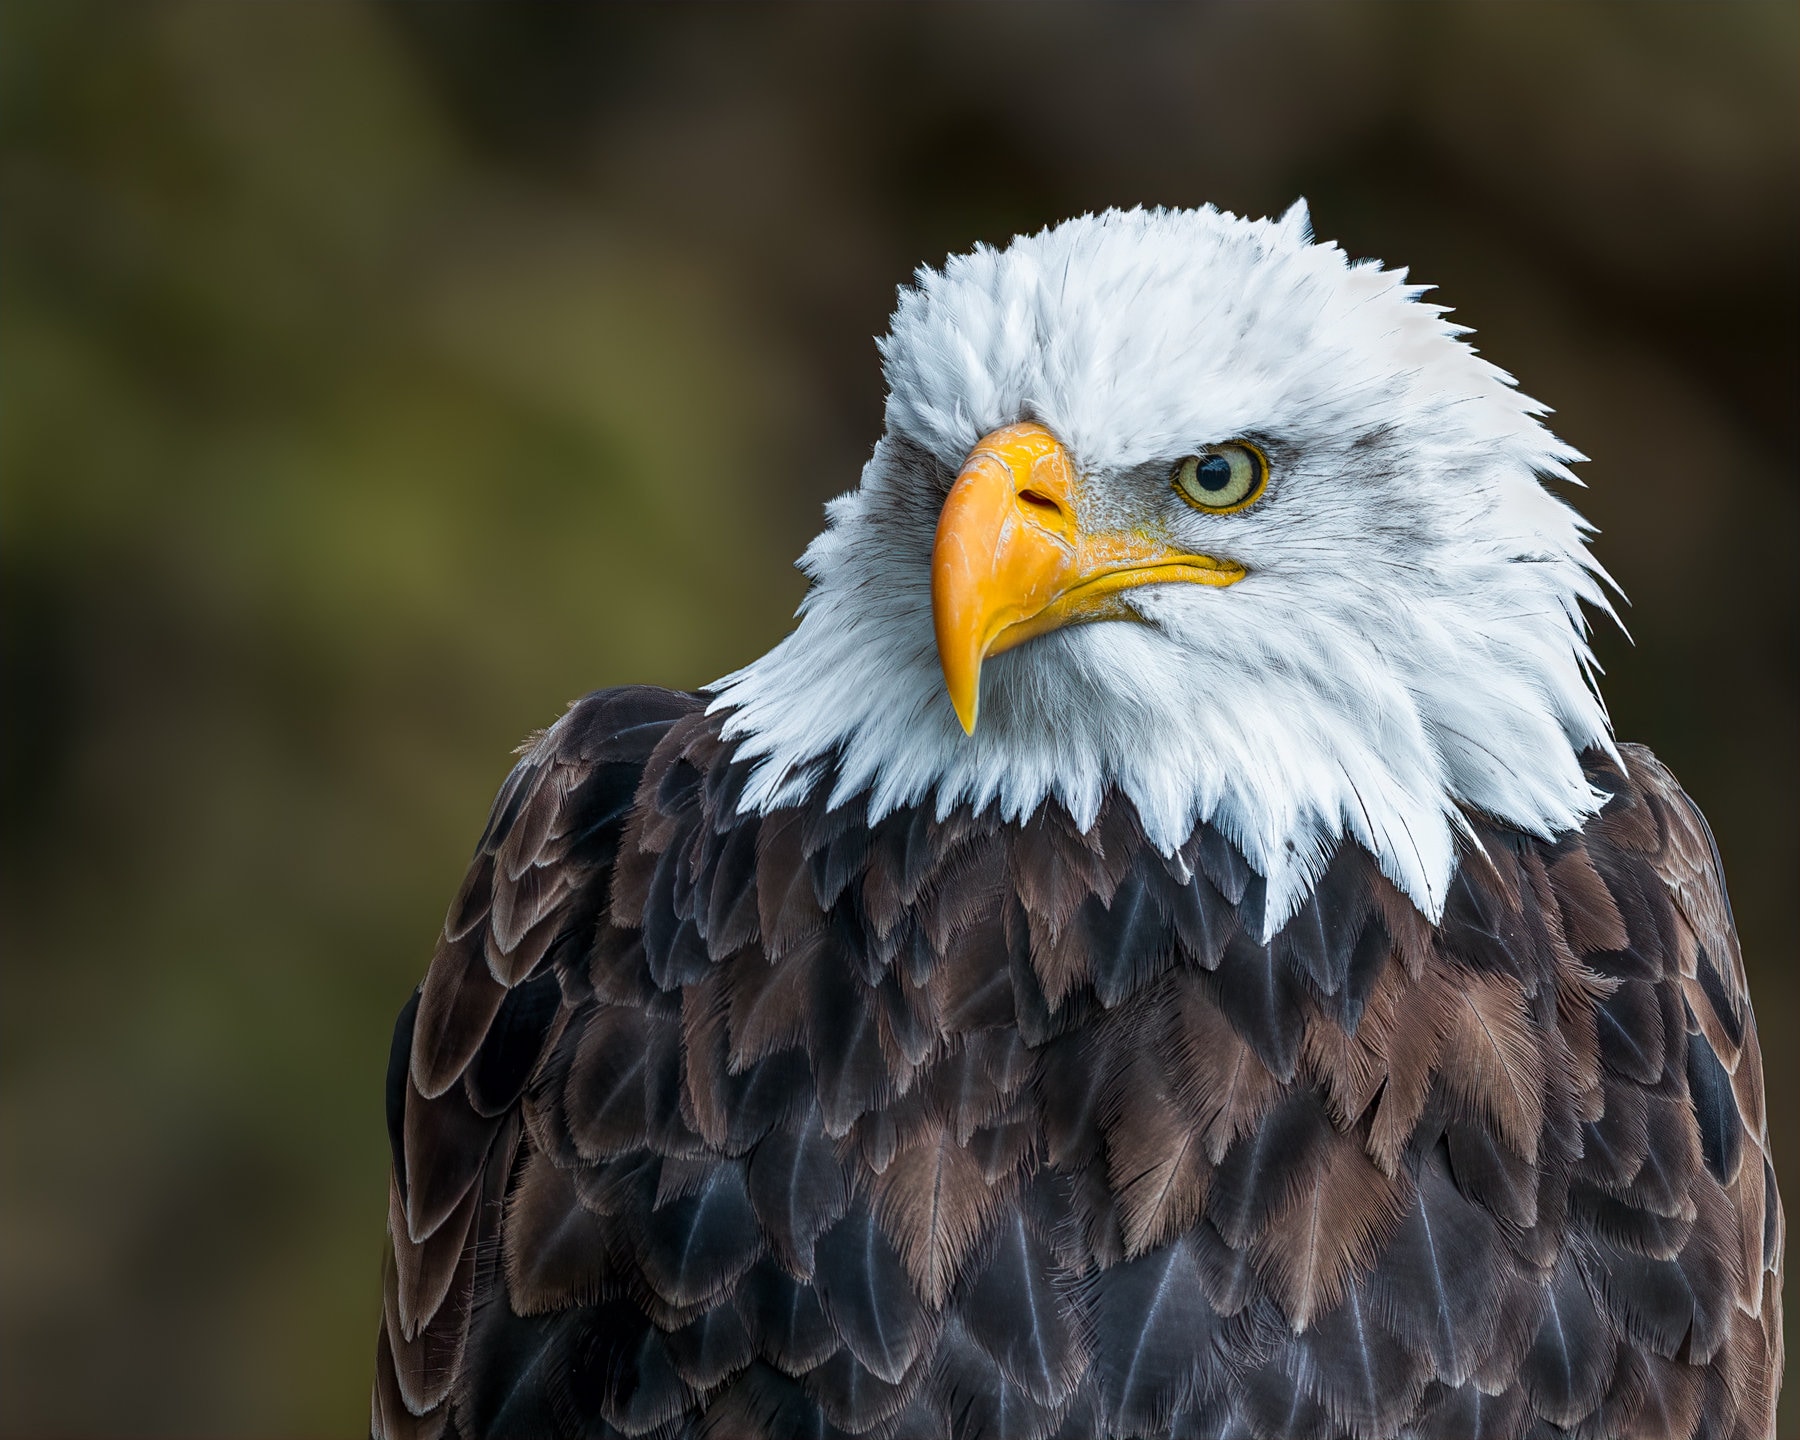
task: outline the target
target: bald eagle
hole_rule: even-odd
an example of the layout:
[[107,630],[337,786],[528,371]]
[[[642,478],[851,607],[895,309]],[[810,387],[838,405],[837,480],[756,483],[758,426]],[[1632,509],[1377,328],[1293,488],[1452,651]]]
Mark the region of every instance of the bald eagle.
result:
[[883,341],[886,433],[801,563],[811,585],[791,635],[699,695],[639,687],[589,694],[530,745],[500,792],[422,985],[399,1017],[388,1076],[391,1248],[372,1402],[377,1436],[973,1437],[1768,1437],[1781,1368],[1782,1216],[1770,1162],[1758,1041],[1717,851],[1700,812],[1647,750],[1616,742],[1596,691],[1584,609],[1609,610],[1582,518],[1545,488],[1579,458],[1415,284],[1313,239],[1303,207],[1266,222],[1205,210],[1106,212],[919,271]]

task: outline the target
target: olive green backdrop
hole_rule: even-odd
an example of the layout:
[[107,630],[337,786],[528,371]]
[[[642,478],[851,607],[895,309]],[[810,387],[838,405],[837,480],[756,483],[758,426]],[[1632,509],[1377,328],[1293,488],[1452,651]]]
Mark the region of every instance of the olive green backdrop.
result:
[[416,979],[512,747],[585,689],[634,680],[698,686],[779,638],[802,591],[791,562],[879,433],[876,334],[912,265],[1097,206],[1207,201],[1261,215],[1308,195],[1319,234],[1429,279],[1583,451],[1599,554],[1630,596],[1635,646],[1603,629],[1608,695],[1622,735],[1652,743],[1710,812],[1728,865],[1768,1048],[1771,1111],[1789,1196],[1800,1201],[1796,1115],[1796,153],[1800,11],[1782,5],[657,8],[9,2],[0,21],[0,551],[4,580],[4,918],[0,1031],[0,1428],[12,1434],[347,1435],[365,1424],[385,1210],[381,1078],[392,1018]]

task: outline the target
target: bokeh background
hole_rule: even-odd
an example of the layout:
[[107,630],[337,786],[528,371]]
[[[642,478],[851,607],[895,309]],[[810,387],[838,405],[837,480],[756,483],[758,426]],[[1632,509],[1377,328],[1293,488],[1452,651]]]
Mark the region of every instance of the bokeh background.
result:
[[1796,336],[1800,14],[1791,4],[748,8],[9,1],[0,20],[0,617],[4,623],[4,921],[0,1003],[0,1428],[11,1435],[332,1435],[366,1424],[387,1169],[379,1095],[387,1042],[514,744],[586,689],[635,679],[698,686],[774,642],[802,592],[791,562],[878,435],[881,396],[873,341],[912,266],[1096,206],[1205,201],[1260,215],[1308,195],[1319,234],[1428,278],[1582,450],[1600,554],[1630,596],[1635,646],[1607,628],[1598,640],[1619,732],[1654,745],[1711,813],[1728,866],[1767,1045],[1771,1110],[1788,1195],[1800,1201],[1797,1113]]

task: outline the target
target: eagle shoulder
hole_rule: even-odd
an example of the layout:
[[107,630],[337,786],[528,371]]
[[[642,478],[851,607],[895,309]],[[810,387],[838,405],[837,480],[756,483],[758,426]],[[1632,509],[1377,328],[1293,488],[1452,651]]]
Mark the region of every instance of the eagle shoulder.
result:
[[1688,1096],[1699,1130],[1701,1154],[1700,1205],[1709,1202],[1714,1182],[1724,1191],[1720,1247],[1725,1257],[1712,1280],[1727,1289],[1738,1316],[1740,1394],[1760,1401],[1760,1408],[1746,1417],[1745,1434],[1772,1433],[1783,1365],[1781,1294],[1785,1227],[1768,1134],[1762,1057],[1745,969],[1718,847],[1704,814],[1664,765],[1644,746],[1620,746],[1633,797],[1653,824],[1602,813],[1598,822],[1616,834],[1619,846],[1639,847],[1667,897],[1673,914],[1668,957],[1669,982],[1681,992]]
[[529,742],[495,799],[465,878],[447,913],[426,977],[397,1020],[387,1076],[387,1118],[392,1154],[388,1257],[372,1419],[374,1433],[392,1436],[440,1433],[448,1412],[443,1405],[459,1377],[474,1301],[486,1283],[477,1257],[493,1250],[521,1124],[520,1101],[526,1083],[568,1018],[560,978],[587,949],[609,871],[647,759],[672,723],[701,706],[695,696],[635,685],[597,692],[576,701],[559,721]]

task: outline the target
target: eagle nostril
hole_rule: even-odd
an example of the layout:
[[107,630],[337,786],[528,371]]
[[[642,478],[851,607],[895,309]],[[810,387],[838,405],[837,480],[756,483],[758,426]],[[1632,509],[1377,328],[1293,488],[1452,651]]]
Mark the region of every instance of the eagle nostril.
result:
[[1019,491],[1017,497],[1022,502],[1031,506],[1061,515],[1061,506],[1054,500],[1034,490],[1028,488]]

